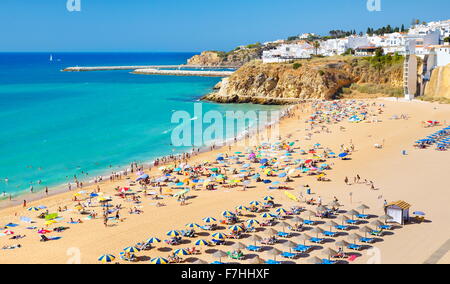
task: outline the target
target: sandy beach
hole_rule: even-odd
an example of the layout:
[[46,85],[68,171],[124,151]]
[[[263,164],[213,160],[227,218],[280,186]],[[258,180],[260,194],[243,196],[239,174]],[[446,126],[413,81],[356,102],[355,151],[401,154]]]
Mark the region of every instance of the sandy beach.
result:
[[[324,204],[330,203],[336,197],[344,210],[352,210],[364,204],[371,208],[365,212],[377,216],[384,215],[382,203],[403,200],[412,205],[411,211],[424,211],[426,222],[399,226],[369,246],[376,248],[354,252],[356,259],[344,263],[450,263],[447,241],[450,235],[450,211],[447,207],[450,202],[447,178],[450,152],[414,148],[414,142],[427,136],[448,125],[450,121],[450,105],[445,105],[416,101],[408,102],[385,99],[364,101],[371,103],[384,104],[383,113],[377,116],[378,122],[366,121],[359,123],[351,123],[346,120],[338,124],[327,125],[329,132],[313,133],[311,140],[306,140],[307,128],[305,121],[309,115],[299,107],[294,115],[280,122],[281,141],[294,141],[302,149],[311,149],[316,142],[338,153],[341,145],[354,145],[355,149],[351,154],[351,160],[331,159],[332,170],[326,172],[330,182],[321,182],[312,176],[302,175],[289,184],[291,194],[305,197],[300,203],[288,199],[284,190],[269,190],[267,185],[252,182],[253,187],[243,191],[241,187],[229,188],[220,187],[213,191],[202,190],[189,192],[187,204],[182,207],[176,198],[166,196],[158,201],[142,195],[141,204],[137,205],[116,196],[115,187],[128,187],[130,180],[124,179],[99,184],[102,193],[113,197],[112,205],[122,204],[121,221],[113,221],[105,228],[102,218],[87,220],[74,209],[76,202],[71,201],[77,189],[28,203],[26,208],[16,206],[0,209],[0,226],[12,223],[20,225],[8,229],[15,234],[0,236],[0,247],[21,244],[20,248],[0,250],[0,263],[98,263],[99,256],[110,253],[118,258],[114,262],[129,263],[119,259],[119,253],[125,248],[152,237],[168,240],[167,231],[184,229],[187,223],[202,223],[202,219],[209,216],[222,219],[221,212],[227,210],[234,211],[235,207],[241,205],[248,206],[249,202],[262,199],[269,195],[274,197],[274,202],[286,209],[294,205],[310,210],[315,208],[303,202],[307,199],[320,197]],[[60,233],[52,232],[47,235],[61,239],[40,243],[40,236],[35,230],[25,229],[29,226],[44,228],[44,221],[35,217],[42,212],[30,212],[27,208],[44,204],[52,214],[60,207],[67,206],[71,211],[58,214],[65,219],[50,226],[49,230],[60,225],[70,228]],[[197,239],[211,239],[212,232],[198,231],[200,235],[177,246],[170,246],[162,242],[150,250],[137,252],[141,264],[148,263],[151,258],[166,257],[176,249],[193,247]],[[288,263],[307,263],[312,256],[323,258],[322,251],[326,248],[337,250],[334,241],[347,240],[348,234],[355,233],[362,234],[357,229],[319,245],[313,251],[294,260],[276,259]],[[245,152],[245,147],[238,145],[229,149],[225,147],[193,157],[188,163],[195,164],[204,161],[214,161],[219,153]],[[199,259],[209,262],[217,260],[211,255],[218,249],[226,252],[231,250],[229,245],[214,247],[196,247],[202,251],[200,255],[182,257],[189,263]],[[374,182],[375,191],[362,182],[354,184],[353,179],[356,175]],[[222,261],[232,263],[247,263],[255,254],[246,252],[248,259],[239,261],[223,258]],[[422,121],[436,120],[441,122],[441,126],[425,128]],[[248,245],[253,243],[245,237],[239,240],[227,240],[228,245],[238,241]],[[273,258],[264,250],[256,254],[264,260]],[[29,217],[38,223],[30,224],[22,223],[20,217]],[[142,210],[143,214],[129,214],[129,209],[136,207]],[[156,169],[147,173],[152,177],[161,176],[161,171]],[[87,193],[96,191],[96,185],[81,189]],[[71,217],[74,221],[82,218],[83,224],[67,224]],[[286,251],[281,241],[273,246],[282,251]],[[10,240],[13,235],[26,235],[24,239]],[[395,115],[399,117],[403,114],[407,115],[409,119],[390,119]],[[304,185],[309,185],[313,194],[307,195]],[[352,185],[346,185],[344,180],[348,176]],[[373,144],[384,144],[382,149],[375,148]],[[227,226],[216,232],[229,232]],[[258,235],[264,236],[264,230],[260,228]],[[157,202],[165,203],[163,207],[156,206]],[[140,190],[138,184],[131,189]],[[129,177],[136,180],[136,173]],[[290,240],[297,242],[294,235]],[[100,214],[101,208],[94,208]],[[259,219],[259,214],[255,214],[255,219]],[[321,223],[322,230],[327,227]],[[307,235],[316,235],[306,231]],[[300,218],[307,218],[301,213]]]

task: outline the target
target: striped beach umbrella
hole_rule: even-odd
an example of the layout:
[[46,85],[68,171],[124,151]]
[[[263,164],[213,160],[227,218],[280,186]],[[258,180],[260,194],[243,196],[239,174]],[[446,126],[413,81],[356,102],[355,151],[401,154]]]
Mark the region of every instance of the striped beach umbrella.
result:
[[168,232],[167,233],[166,235],[170,237],[175,237],[180,236],[180,232],[176,230],[172,230]]
[[185,227],[190,228],[198,228],[201,226],[195,223],[190,223],[185,225],[187,226]]
[[153,237],[151,239],[150,237],[147,241],[147,243],[152,244],[156,243],[160,243],[161,241],[160,239]]
[[237,206],[236,209],[239,210],[248,210],[248,208],[244,206],[240,205],[241,206]]
[[264,196],[264,201],[272,201],[275,199],[271,196],[266,196],[265,198]]
[[36,207],[31,207],[26,210],[30,211],[35,212],[40,210],[40,208]]
[[4,234],[7,235],[13,235],[14,233],[14,232],[10,230],[8,230],[4,231]]
[[164,258],[160,257],[155,258],[151,259],[150,263],[153,264],[168,264],[168,260]]
[[213,239],[220,240],[222,240],[226,238],[226,235],[222,233],[216,233],[212,235]]
[[235,214],[230,211],[224,211],[223,213],[222,211],[222,216],[224,216],[226,218],[230,218],[235,216]]
[[180,256],[190,255],[189,254],[189,252],[187,250],[183,249],[178,249],[174,251],[174,254]]
[[98,262],[99,261],[103,263],[109,263],[114,261],[115,260],[115,256],[108,254],[106,254],[101,256],[98,258]]
[[196,240],[195,245],[200,246],[208,246],[210,243],[207,241],[202,239],[197,241]]
[[272,215],[266,212],[267,213],[262,213],[260,216],[260,217],[265,218],[272,218]]
[[229,231],[230,230],[234,232],[239,232],[243,231],[243,228],[241,226],[235,225],[233,225],[229,227]]
[[256,223],[257,225],[260,224],[257,220],[253,219],[249,219],[248,221],[247,219],[247,224],[251,226],[255,225]]
[[140,249],[136,247],[132,246],[126,248],[125,247],[124,252],[131,253],[135,253],[140,251]]
[[211,217],[207,217],[203,219],[202,220],[206,223],[210,223],[218,221],[214,218],[212,217]]
[[275,211],[278,213],[281,214],[285,214],[288,212],[283,208],[279,208]]
[[251,204],[249,205],[258,206],[261,204],[259,201],[253,201],[249,203]]

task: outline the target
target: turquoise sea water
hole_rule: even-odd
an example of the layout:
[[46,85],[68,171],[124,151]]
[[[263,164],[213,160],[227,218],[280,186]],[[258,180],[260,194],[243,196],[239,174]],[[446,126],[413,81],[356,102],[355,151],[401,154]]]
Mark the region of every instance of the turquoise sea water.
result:
[[[47,186],[52,187],[72,181],[74,174],[82,178],[84,173],[85,181],[97,175],[111,172],[111,169],[123,169],[134,161],[146,161],[186,149],[180,148],[174,149],[171,145],[171,130],[176,126],[170,122],[173,111],[182,110],[194,113],[193,104],[203,95],[210,91],[220,78],[133,75],[126,71],[79,72],[59,72],[63,68],[71,66],[91,66],[169,64],[183,64],[194,54],[184,53],[54,53],[52,62],[49,53],[0,53],[0,191],[14,194],[24,191],[28,191],[31,185],[38,191]],[[203,111],[216,110],[223,112],[230,110],[266,110],[274,107],[250,105],[222,105],[210,103],[203,103]]]

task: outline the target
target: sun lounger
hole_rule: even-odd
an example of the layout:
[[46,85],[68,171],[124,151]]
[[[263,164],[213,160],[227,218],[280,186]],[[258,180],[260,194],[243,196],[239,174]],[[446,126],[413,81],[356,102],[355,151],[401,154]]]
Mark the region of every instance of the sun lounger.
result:
[[363,219],[369,219],[370,216],[365,214],[359,214],[355,216],[358,218]]
[[315,221],[309,220],[304,220],[304,222],[303,223],[307,225],[315,225]]
[[225,243],[225,241],[223,240],[212,239],[212,243],[216,245],[221,245]]
[[218,261],[215,261],[210,264],[220,264],[218,265],[222,264],[226,264]]
[[271,245],[275,244],[275,241],[273,240],[263,239],[261,242],[261,244],[267,245]]
[[297,255],[296,253],[284,252],[281,255],[282,257],[290,259],[294,259],[298,256]]
[[239,260],[243,260],[244,258],[244,254],[242,253],[238,254],[231,252],[227,252],[228,257],[230,257],[232,259]]
[[310,239],[311,242],[320,244],[324,243],[324,239],[314,237]]
[[355,250],[359,251],[362,250],[363,247],[360,245],[354,244],[350,244],[348,247],[348,249]]
[[384,230],[392,230],[392,226],[388,225],[382,225],[378,227],[381,229]]
[[366,243],[374,243],[375,241],[375,239],[373,238],[366,238],[364,237],[360,239],[361,242]]
[[384,234],[383,229],[381,230],[374,230],[371,232],[370,233],[371,235],[376,236],[383,236]]
[[247,250],[254,252],[260,252],[262,248],[257,246],[251,245],[247,247]]
[[322,263],[320,264],[335,264],[338,262],[330,260],[326,259],[322,259]]
[[289,233],[282,232],[278,232],[278,236],[280,237],[287,238],[291,237],[291,234]]
[[273,260],[269,259],[271,260],[267,260],[266,263],[267,264],[281,264],[281,262]]
[[344,225],[338,225],[334,227],[338,230],[344,231],[349,230],[349,227]]
[[336,237],[337,235],[337,233],[329,231],[324,231],[323,234],[328,237]]
[[354,220],[348,219],[350,220],[346,220],[346,223],[351,225],[355,225],[359,224],[359,221],[358,220]]
[[303,253],[307,253],[311,251],[312,249],[312,247],[311,246],[299,245],[297,247],[293,248],[294,251]]

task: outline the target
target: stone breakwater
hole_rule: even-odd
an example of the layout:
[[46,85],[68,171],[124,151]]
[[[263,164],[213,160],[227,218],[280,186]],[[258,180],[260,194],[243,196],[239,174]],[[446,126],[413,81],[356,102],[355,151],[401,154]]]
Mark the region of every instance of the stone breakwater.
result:
[[171,70],[151,69],[137,69],[130,73],[136,74],[149,75],[160,75],[183,76],[193,76],[216,77],[225,77],[230,76],[235,72],[231,71],[209,71],[201,70],[203,71],[189,70]]

